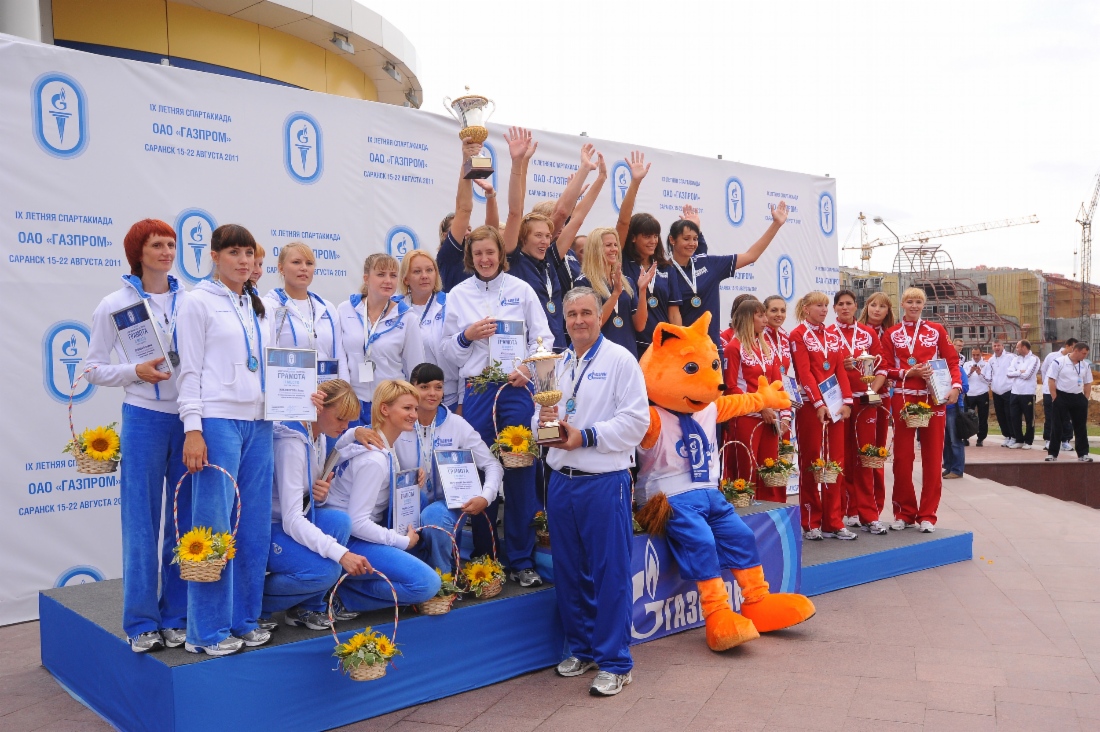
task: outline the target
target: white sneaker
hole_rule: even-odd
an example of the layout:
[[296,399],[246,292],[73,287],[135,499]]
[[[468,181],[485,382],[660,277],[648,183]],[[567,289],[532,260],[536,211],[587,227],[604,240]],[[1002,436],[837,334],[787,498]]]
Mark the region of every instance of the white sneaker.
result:
[[935,525],[928,521],[921,521],[919,528],[920,533],[933,533],[935,530]]
[[631,683],[632,679],[632,675],[629,671],[624,675],[616,674],[604,671],[600,671],[590,686],[590,694],[594,696],[612,696],[621,692],[624,686]]
[[823,540],[824,536],[820,528],[813,528],[808,531],[804,532],[803,537],[805,540],[814,541],[818,541]]
[[1019,449],[1024,446],[1023,445],[1022,443],[1018,443],[1014,441],[1013,440],[1012,444],[1008,445],[1009,449]]
[[1070,451],[1072,448],[1070,442],[1066,441],[1061,443],[1060,448],[1061,451]]
[[895,520],[889,523],[889,529],[896,531],[903,531],[906,527],[906,523],[902,520]]
[[857,539],[858,535],[846,528],[842,528],[835,532],[823,532],[823,536],[825,537],[848,541]]
[[844,526],[849,527],[856,527],[860,526],[860,521],[858,516],[845,516],[843,519]]
[[1003,441],[1001,446],[1005,448],[1012,448],[1015,444],[1015,440],[1010,437]]
[[1022,449],[1029,450],[1033,449],[1033,445],[1025,443],[1020,444],[1016,445]]
[[585,661],[573,656],[572,656],[559,663],[556,669],[556,673],[560,676],[565,677],[573,677],[582,675],[592,668],[596,668],[597,664],[592,661]]
[[1050,442],[1048,441],[1044,441],[1043,447],[1044,451],[1049,449],[1049,446]]
[[884,535],[889,532],[885,523],[881,521],[873,521],[869,526],[869,532],[873,535]]
[[244,646],[244,642],[239,638],[230,636],[214,645],[206,646],[197,646],[187,642],[185,644],[185,650],[190,653],[204,653],[211,656],[223,656],[232,654],[241,650]]

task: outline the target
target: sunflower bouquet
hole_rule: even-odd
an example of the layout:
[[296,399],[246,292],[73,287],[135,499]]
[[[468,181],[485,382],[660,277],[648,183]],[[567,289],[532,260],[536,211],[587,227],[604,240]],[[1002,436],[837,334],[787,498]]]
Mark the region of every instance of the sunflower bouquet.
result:
[[501,362],[497,360],[493,360],[481,373],[476,376],[467,379],[467,383],[474,393],[482,393],[492,385],[501,383],[507,381],[508,375],[503,371]]
[[911,428],[920,428],[927,427],[930,421],[932,414],[932,409],[931,405],[922,401],[920,402],[910,402],[905,404],[901,411],[902,418],[906,425]]
[[537,543],[542,546],[550,547],[550,536],[548,526],[548,519],[545,511],[538,511],[535,515],[530,527],[535,528]]
[[788,477],[794,470],[794,466],[792,462],[783,457],[776,458],[765,458],[762,464],[758,466],[757,471],[760,476],[763,483],[769,487],[777,487],[786,486],[788,481]]
[[484,556],[471,559],[463,568],[462,572],[468,588],[479,598],[486,599],[494,596],[500,593],[505,576],[503,568],[499,561],[488,556]]
[[194,527],[181,537],[173,551],[174,556],[172,562],[180,564],[180,575],[183,580],[198,582],[211,582],[218,581],[227,562],[235,557],[236,549],[234,535],[228,532],[215,533],[209,527]]
[[523,426],[508,426],[499,432],[496,440],[490,449],[498,458],[506,468],[530,467],[538,455],[538,445],[533,439],[532,431],[528,428]]
[[74,433],[73,438],[66,445],[62,451],[72,454],[76,461],[78,472],[89,474],[111,473],[117,470],[120,458],[120,438],[116,428],[117,422],[109,425],[86,429],[78,436]]
[[385,676],[387,664],[397,655],[402,655],[391,639],[368,626],[365,630],[354,635],[346,642],[337,645],[333,655],[340,660],[340,668],[349,674],[351,679],[357,681],[374,680]]
[[753,483],[749,482],[742,478],[731,480],[722,480],[719,487],[725,498],[734,506],[743,508],[750,506],[755,493],[755,487]]
[[812,462],[812,469],[816,482],[820,483],[833,484],[837,482],[840,474],[843,470],[842,466],[836,461],[818,458]]
[[862,467],[876,469],[883,467],[886,460],[890,455],[889,449],[885,447],[879,447],[869,443],[861,447],[858,451]]
[[418,606],[419,611],[426,615],[440,615],[449,612],[458,594],[462,590],[455,583],[455,576],[451,573],[443,573],[440,569],[436,568],[441,584],[440,589],[434,597]]

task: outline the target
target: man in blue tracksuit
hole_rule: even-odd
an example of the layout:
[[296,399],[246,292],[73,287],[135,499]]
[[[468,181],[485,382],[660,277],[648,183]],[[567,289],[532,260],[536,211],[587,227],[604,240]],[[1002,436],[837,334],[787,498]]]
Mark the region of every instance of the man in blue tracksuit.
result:
[[[961,401],[946,405],[946,426],[944,436],[945,442],[943,456],[943,477],[949,479],[961,478],[964,472],[965,464],[964,442],[959,439],[956,426],[959,413],[962,408]],[[962,372],[962,394],[967,393],[969,386],[967,374]]]

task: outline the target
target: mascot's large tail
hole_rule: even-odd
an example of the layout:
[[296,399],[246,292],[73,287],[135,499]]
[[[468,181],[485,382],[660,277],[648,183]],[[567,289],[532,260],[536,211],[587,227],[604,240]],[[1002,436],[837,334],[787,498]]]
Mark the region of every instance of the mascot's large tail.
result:
[[672,509],[664,493],[658,492],[648,500],[644,506],[636,512],[635,518],[647,533],[653,536],[664,536],[667,523],[672,514]]

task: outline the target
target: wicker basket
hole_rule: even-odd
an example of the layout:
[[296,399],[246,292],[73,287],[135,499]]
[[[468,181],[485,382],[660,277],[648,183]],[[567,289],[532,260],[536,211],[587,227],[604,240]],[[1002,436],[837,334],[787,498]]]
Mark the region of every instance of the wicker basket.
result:
[[880,469],[885,466],[886,458],[878,456],[870,456],[861,454],[860,457],[861,466],[865,468],[874,469]]
[[225,558],[198,562],[185,560],[180,560],[180,577],[185,581],[209,583],[220,580],[222,572],[227,563]]
[[498,577],[483,588],[479,599],[488,599],[499,595],[502,590],[502,581],[500,577]]
[[735,508],[746,508],[752,506],[753,495],[749,493],[735,493],[730,501]]
[[928,427],[931,418],[931,414],[914,414],[903,411],[902,414],[902,418],[908,428],[924,428]]
[[499,454],[500,460],[502,464],[505,468],[524,468],[532,466],[535,461],[535,456],[527,452],[520,453],[508,452],[502,450]]
[[351,670],[348,674],[353,681],[368,681],[380,679],[385,676],[387,663],[379,663],[371,665],[362,664]]
[[839,471],[816,467],[812,469],[816,483],[833,484],[837,483],[839,476]]
[[457,595],[451,595],[449,596],[436,596],[427,601],[420,604],[419,609],[420,613],[426,615],[440,615],[449,613]]
[[89,474],[103,474],[116,472],[119,464],[119,460],[103,460],[95,459],[82,452],[75,452],[75,459],[78,473]]
[[537,545],[548,548],[550,547],[550,535],[548,531],[542,530],[537,530],[536,533]]
[[760,476],[761,480],[765,486],[774,488],[785,487],[788,482],[788,474],[784,473],[761,473]]

